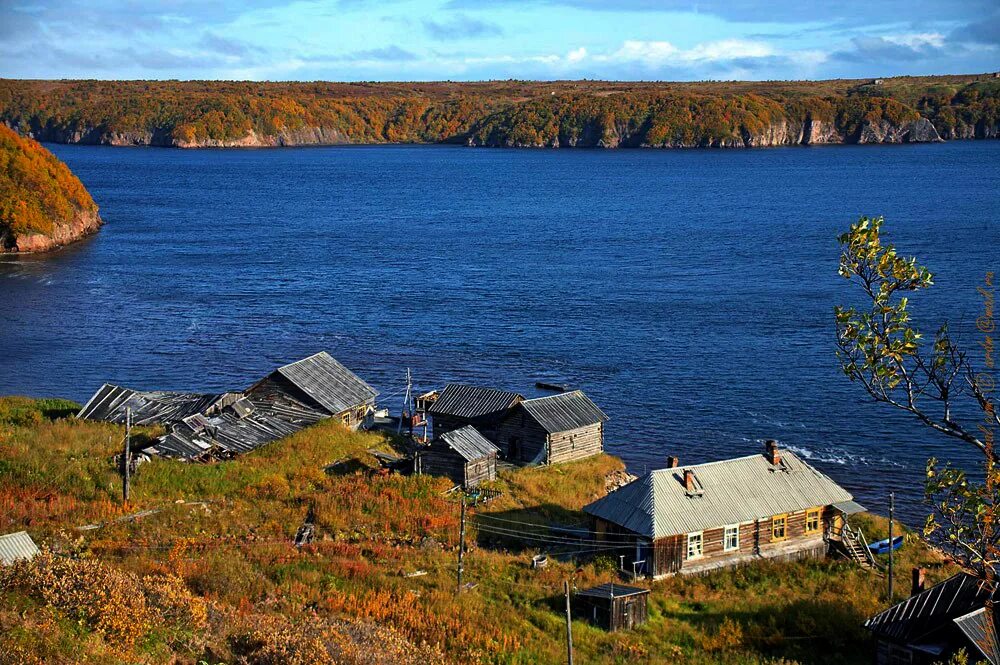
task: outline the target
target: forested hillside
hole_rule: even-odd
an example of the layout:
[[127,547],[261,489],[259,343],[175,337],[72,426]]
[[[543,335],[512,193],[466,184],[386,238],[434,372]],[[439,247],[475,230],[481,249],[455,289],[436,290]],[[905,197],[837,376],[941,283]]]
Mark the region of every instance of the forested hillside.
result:
[[195,147],[407,142],[426,143],[446,142],[488,146],[725,147],[837,143],[890,143],[997,137],[1000,132],[1000,78],[973,76],[907,77],[871,81],[648,83],[622,83],[593,81],[454,83],[287,83],[176,81],[36,81],[0,80],[0,120],[24,134],[52,142]]
[[15,251],[27,252],[42,251],[65,244],[97,230],[101,223],[96,205],[83,185],[67,166],[34,140],[20,136],[5,126],[0,125],[0,253]]

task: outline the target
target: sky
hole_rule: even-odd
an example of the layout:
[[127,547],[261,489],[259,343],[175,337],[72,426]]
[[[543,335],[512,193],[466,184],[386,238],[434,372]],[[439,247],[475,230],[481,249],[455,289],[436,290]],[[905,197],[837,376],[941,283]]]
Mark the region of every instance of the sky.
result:
[[247,0],[239,3],[203,0],[0,0],[0,78],[31,78],[303,80],[489,80],[493,79],[742,80],[857,78],[977,72],[1000,70],[1000,0],[849,0],[814,2],[807,0],[341,0]]

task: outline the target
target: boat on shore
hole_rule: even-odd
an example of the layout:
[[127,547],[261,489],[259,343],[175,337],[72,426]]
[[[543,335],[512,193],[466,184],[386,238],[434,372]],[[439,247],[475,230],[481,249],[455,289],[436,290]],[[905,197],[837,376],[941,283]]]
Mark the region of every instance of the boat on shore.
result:
[[891,546],[888,538],[875,542],[869,544],[868,547],[874,554],[884,554],[889,553],[890,549],[894,551],[899,549],[903,545],[904,536],[900,535],[893,538]]

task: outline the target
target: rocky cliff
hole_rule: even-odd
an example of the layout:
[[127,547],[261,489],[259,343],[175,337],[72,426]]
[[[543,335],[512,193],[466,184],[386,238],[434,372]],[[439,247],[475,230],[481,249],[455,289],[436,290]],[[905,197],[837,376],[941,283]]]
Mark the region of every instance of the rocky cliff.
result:
[[0,253],[31,253],[48,251],[69,244],[97,231],[102,223],[96,205],[80,181],[63,162],[35,141],[18,135],[5,126],[0,125]]

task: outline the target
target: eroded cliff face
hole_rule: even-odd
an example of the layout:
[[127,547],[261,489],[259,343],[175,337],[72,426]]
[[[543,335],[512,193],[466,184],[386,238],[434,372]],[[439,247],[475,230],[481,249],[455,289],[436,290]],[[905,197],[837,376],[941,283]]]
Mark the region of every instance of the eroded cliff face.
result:
[[59,224],[55,226],[51,234],[33,233],[16,234],[8,228],[0,226],[0,253],[40,253],[54,250],[82,239],[97,232],[103,223],[97,211],[79,211],[69,224]]

